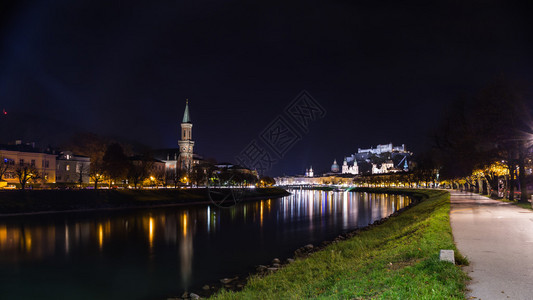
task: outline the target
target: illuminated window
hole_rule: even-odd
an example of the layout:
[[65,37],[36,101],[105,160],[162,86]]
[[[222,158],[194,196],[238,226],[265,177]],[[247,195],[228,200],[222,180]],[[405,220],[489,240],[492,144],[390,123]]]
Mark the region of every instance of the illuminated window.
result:
[[70,165],[67,164],[66,167],[66,171],[69,171],[70,169]]

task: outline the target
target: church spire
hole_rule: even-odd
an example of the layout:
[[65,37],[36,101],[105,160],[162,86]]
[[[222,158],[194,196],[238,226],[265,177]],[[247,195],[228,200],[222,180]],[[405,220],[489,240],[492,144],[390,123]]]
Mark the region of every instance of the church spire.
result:
[[181,126],[181,136],[178,142],[178,144],[180,151],[178,161],[178,168],[182,170],[187,174],[191,171],[194,162],[193,157],[194,156],[193,152],[194,142],[192,139],[192,129],[193,125],[190,118],[188,103],[188,98],[186,101],[186,105]]
[[186,105],[183,117],[182,123],[191,123],[190,115],[189,114],[188,99],[186,99]]

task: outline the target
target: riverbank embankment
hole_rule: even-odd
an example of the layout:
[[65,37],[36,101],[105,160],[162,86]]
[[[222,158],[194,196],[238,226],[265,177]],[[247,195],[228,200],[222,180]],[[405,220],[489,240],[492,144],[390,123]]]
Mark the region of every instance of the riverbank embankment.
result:
[[[128,189],[106,190],[28,190],[0,191],[0,215],[34,214],[41,213],[98,210],[107,209],[117,209],[151,207],[181,205],[208,204],[230,192],[217,193],[217,190],[201,188],[192,188],[190,189],[167,189],[133,190]],[[248,201],[282,197],[290,194],[286,190],[275,187],[267,187],[241,190],[235,201]]]
[[417,205],[386,219],[377,226],[372,226],[347,235],[346,239],[337,239],[325,247],[304,257],[297,257],[268,275],[252,275],[243,290],[239,292],[221,290],[214,296],[218,299],[302,299],[322,297],[329,298],[382,299],[464,299],[467,276],[459,266],[439,260],[439,252],[442,248],[455,250],[457,263],[467,262],[457,251],[453,239],[449,219],[450,197],[448,192],[438,190],[376,189],[358,190],[356,191],[382,192],[406,195],[419,200]]

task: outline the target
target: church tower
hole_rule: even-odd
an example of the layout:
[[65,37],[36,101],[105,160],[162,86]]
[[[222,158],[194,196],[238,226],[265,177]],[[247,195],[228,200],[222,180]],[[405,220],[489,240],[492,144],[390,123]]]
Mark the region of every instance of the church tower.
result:
[[179,142],[178,140],[179,149],[180,155],[179,153],[178,165],[177,167],[187,174],[191,171],[193,164],[193,151],[194,141],[192,141],[192,127],[193,125],[190,118],[188,103],[188,100],[186,100],[186,104],[182,122],[181,125],[181,134]]

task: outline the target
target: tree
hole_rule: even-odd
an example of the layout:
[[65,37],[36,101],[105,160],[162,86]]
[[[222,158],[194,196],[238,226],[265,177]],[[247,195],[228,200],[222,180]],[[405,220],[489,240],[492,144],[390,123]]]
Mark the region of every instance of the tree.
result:
[[418,183],[424,182],[426,187],[430,186],[430,182],[434,186],[436,185],[436,181],[439,168],[438,164],[436,160],[433,152],[423,152],[413,158],[416,162],[416,166],[412,172],[413,176]]
[[29,181],[34,181],[40,177],[38,170],[33,166],[29,164],[21,164],[23,165],[18,165],[15,169],[15,174],[17,177],[21,185],[21,189],[24,190],[26,185]]
[[499,177],[508,175],[509,171],[506,165],[499,161],[497,161],[492,163],[483,165],[482,167],[474,170],[472,175],[478,178],[482,177],[487,183],[491,190],[487,192],[491,193],[493,196],[497,196],[498,189],[498,185]]
[[83,132],[72,136],[68,142],[62,147],[66,149],[70,149],[73,153],[86,156],[90,158],[91,162],[103,161],[102,160],[109,142],[104,138],[93,133],[87,132]]
[[[497,162],[505,162],[509,171],[509,199],[513,201],[514,193],[516,169],[525,165],[527,148],[525,144],[530,134],[531,117],[529,108],[525,100],[523,90],[516,84],[503,79],[499,78],[480,91],[476,96],[469,98],[462,98],[454,102],[435,134],[436,147],[439,151],[439,157],[442,166],[441,174],[444,179],[466,178],[472,175],[475,170],[483,170]],[[521,177],[519,171],[518,175],[522,192],[521,201],[527,201],[527,196],[525,171]],[[488,178],[487,182],[492,189],[497,189],[497,181]],[[477,187],[482,190],[482,186]]]
[[263,176],[259,179],[262,186],[272,186],[277,182],[271,177],[267,176]]
[[132,160],[128,168],[128,178],[135,188],[146,179],[150,176],[150,171],[154,164],[153,157],[147,152],[137,159]]
[[107,148],[102,160],[103,164],[104,173],[110,181],[117,182],[125,178],[126,177],[129,165],[129,161],[125,154],[121,145],[117,143],[111,143]]
[[2,180],[3,176],[10,170],[12,163],[10,160],[1,156],[0,157],[0,180]]
[[258,177],[255,175],[251,173],[245,172],[247,173],[243,173],[243,184],[246,185],[255,185],[258,181]]
[[193,166],[192,170],[190,174],[191,180],[191,182],[194,182],[198,187],[200,184],[207,185],[209,178],[211,178],[216,168],[212,162],[206,161],[194,166]]
[[89,175],[90,175],[90,167],[82,163],[78,163],[79,165],[79,167],[77,171],[79,187],[82,188],[83,181],[83,177]]
[[[86,156],[90,158],[91,163],[89,172],[90,178],[95,184],[95,190],[97,187],[98,183],[109,177],[105,168],[110,166],[103,159],[108,146],[112,144],[111,139],[103,137],[93,133],[87,132],[81,132],[72,136],[66,144],[61,147],[65,149],[68,149],[77,154]],[[132,146],[122,143],[115,143],[121,145],[123,152],[129,153],[128,149]],[[124,170],[124,177],[126,173]]]
[[440,173],[441,178],[448,179],[469,176],[476,165],[476,161],[479,156],[476,150],[477,136],[473,131],[468,114],[470,110],[467,98],[461,97],[453,102],[445,113],[443,119],[434,134],[434,146],[436,154],[441,166]]
[[63,144],[63,148],[68,149],[77,154],[89,157],[91,163],[88,171],[90,178],[94,183],[95,190],[98,188],[98,183],[104,180],[104,172],[103,156],[104,156],[108,141],[104,138],[93,133],[87,132],[74,134],[64,146]]
[[192,168],[190,173],[189,176],[191,180],[191,183],[195,184],[197,186],[201,183],[205,183],[206,179],[208,178],[203,167],[200,165],[194,165]]
[[475,111],[473,119],[473,126],[477,134],[483,138],[481,146],[487,155],[485,158],[489,163],[503,160],[507,162],[507,166],[509,170],[509,199],[514,201],[514,192],[516,171],[517,167],[523,171],[518,173],[518,180],[522,188],[520,202],[527,202],[527,195],[525,169],[523,169],[526,160],[527,144],[530,138],[531,122],[532,120],[529,108],[525,99],[525,88],[515,82],[511,82],[503,78],[499,78],[481,91],[474,99],[474,103],[479,109]]
[[136,190],[137,186],[143,182],[147,177],[147,173],[146,166],[142,162],[140,163],[132,162],[129,167],[127,176],[129,180],[133,185]]
[[94,182],[94,185],[95,191],[98,187],[98,183],[104,180],[104,172],[105,172],[102,161],[93,161],[95,162],[91,162],[89,174],[90,175],[90,179]]
[[181,174],[181,170],[178,168],[179,169],[172,168],[168,168],[165,172],[164,177],[165,175],[165,182],[168,184],[170,181],[174,186],[176,189],[180,181]]

